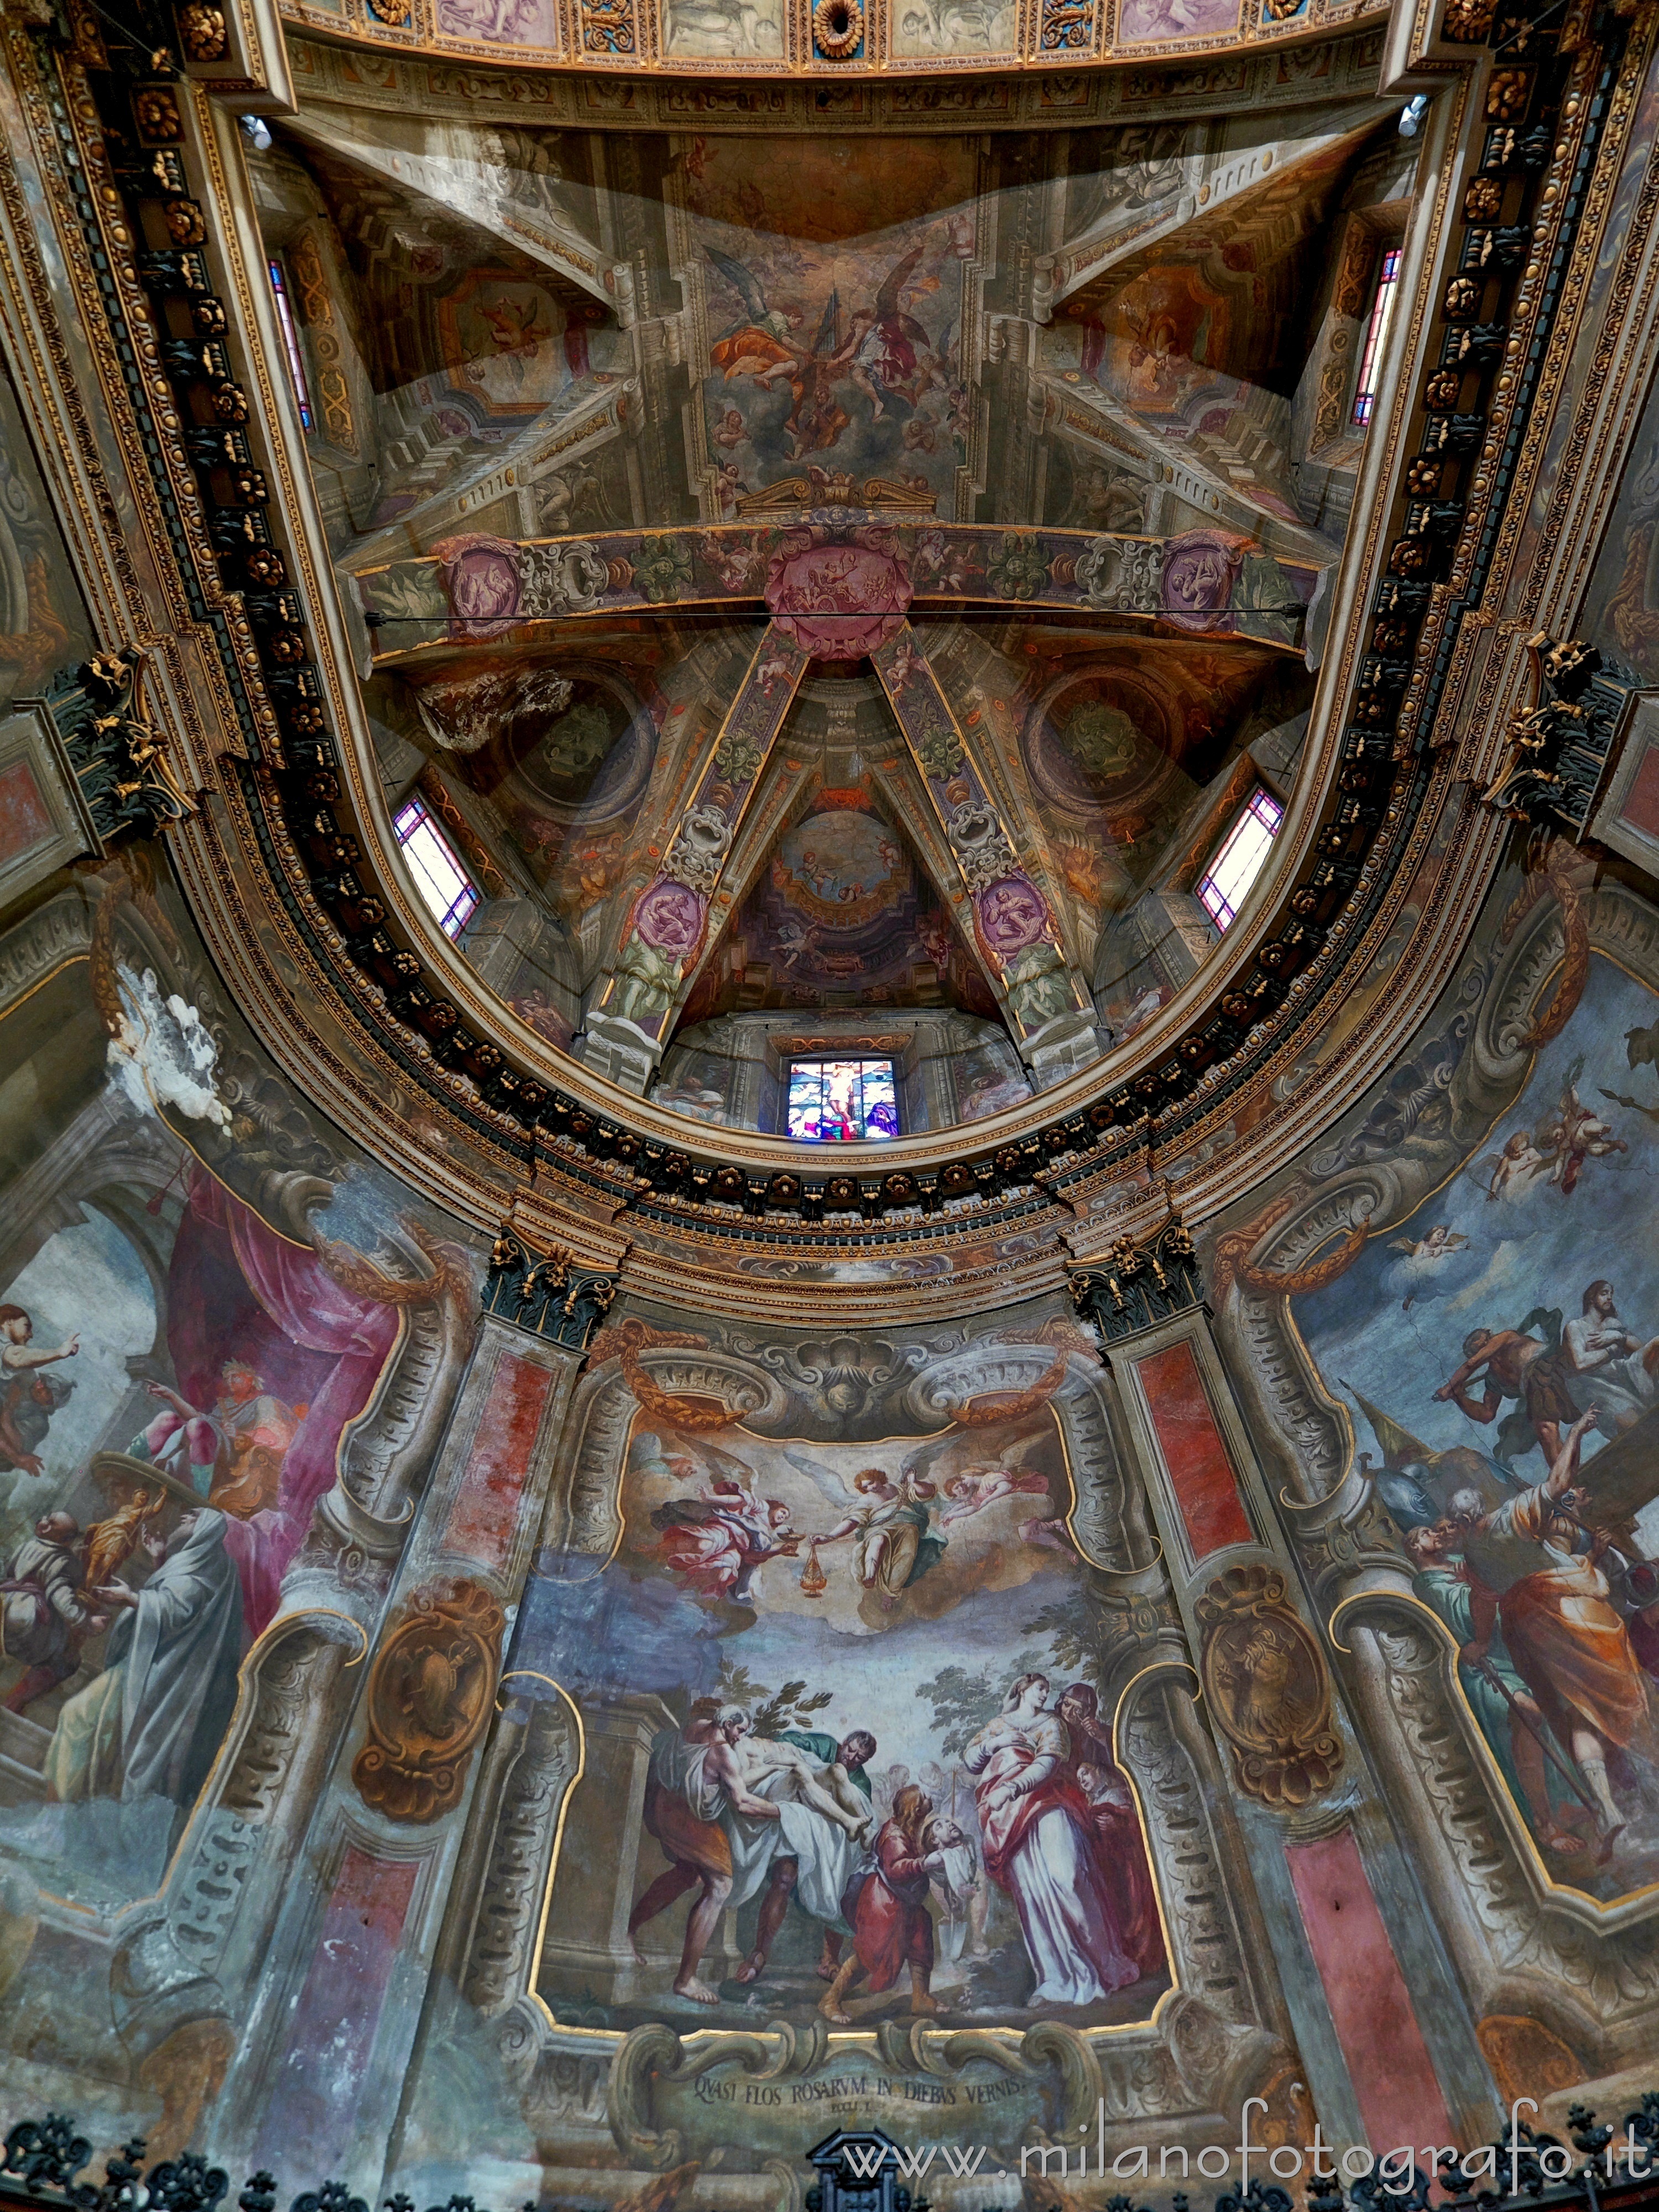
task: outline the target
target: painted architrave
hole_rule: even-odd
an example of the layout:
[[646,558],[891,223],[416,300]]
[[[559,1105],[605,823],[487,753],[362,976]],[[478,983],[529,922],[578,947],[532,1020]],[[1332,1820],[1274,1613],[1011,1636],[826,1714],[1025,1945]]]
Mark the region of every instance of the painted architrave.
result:
[[[1202,1310],[1196,1308],[1112,1345],[1108,1358],[1130,1452],[1145,1483],[1195,1672],[1200,1665],[1206,1630],[1200,1608],[1211,1586],[1236,1571],[1283,1586],[1277,1602],[1292,1612],[1304,1635],[1315,1633],[1301,1616],[1294,1568],[1281,1540],[1259,1465]],[[1345,2065],[1332,2044],[1322,1988],[1305,1953],[1299,1972],[1293,1960],[1283,1984],[1310,2092],[1327,2132],[1359,2142],[1360,2115]],[[1242,1812],[1241,1830],[1253,1877],[1269,1911],[1276,1898],[1293,1909],[1282,1845],[1308,1816],[1319,1824],[1321,1797],[1314,1797],[1310,1814],[1282,1800],[1270,1807],[1239,1784],[1238,1744],[1222,1725],[1208,1696],[1200,1699]],[[1197,1431],[1207,1458],[1214,1452],[1204,1432],[1210,1426],[1232,1476],[1235,1510],[1251,1534],[1201,1549],[1194,1544],[1155,1407],[1161,1402],[1177,1462],[1183,1456],[1179,1435]],[[1351,1733],[1327,1674],[1324,1688],[1331,1701],[1331,1728],[1346,1753]],[[1171,1372],[1182,1380],[1181,1422],[1174,1422],[1164,1378]],[[1200,1395],[1207,1424],[1188,1396],[1194,1382]],[[1209,1527],[1217,1534],[1227,1525],[1225,1504]],[[1212,1498],[1219,1470],[1211,1465],[1206,1470]]]
[[1222,1555],[1238,1548],[1278,1557],[1267,1535],[1275,1525],[1264,1484],[1201,1309],[1194,1309],[1113,1346],[1109,1358],[1130,1434],[1149,1487],[1158,1528],[1177,1587],[1190,1597],[1195,1582],[1206,1581],[1230,1561]]
[[1143,1394],[1178,1512],[1196,1561],[1234,1544],[1254,1542],[1255,1534],[1189,1340],[1181,1339],[1157,1352],[1139,1353],[1133,1358],[1137,1385]]
[[681,817],[659,872],[635,901],[615,965],[600,987],[587,1020],[590,1064],[632,1091],[642,1091],[659,1057],[670,1013],[708,950],[709,904],[724,872],[734,838],[810,663],[810,656],[780,623],[772,621],[763,634],[698,774],[694,797]]

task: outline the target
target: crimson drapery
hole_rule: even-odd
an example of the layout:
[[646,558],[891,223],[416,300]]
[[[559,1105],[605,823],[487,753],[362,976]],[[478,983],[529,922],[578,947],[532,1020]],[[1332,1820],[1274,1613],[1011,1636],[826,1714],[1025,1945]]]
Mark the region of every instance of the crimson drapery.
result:
[[168,1341],[181,1394],[203,1411],[211,1411],[222,1391],[222,1365],[233,1358],[253,1367],[264,1390],[307,1411],[283,1458],[276,1505],[246,1520],[227,1519],[226,1543],[241,1577],[246,1633],[256,1637],[277,1612],[281,1577],[302,1544],[315,1503],[336,1482],[342,1435],[368,1405],[403,1327],[400,1309],[341,1287],[312,1249],[284,1239],[203,1168],[194,1167],[169,1269]]

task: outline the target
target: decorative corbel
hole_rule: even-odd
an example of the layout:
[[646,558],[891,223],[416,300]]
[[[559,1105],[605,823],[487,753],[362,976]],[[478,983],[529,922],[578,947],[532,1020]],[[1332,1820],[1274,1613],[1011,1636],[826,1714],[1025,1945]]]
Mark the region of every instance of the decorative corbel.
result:
[[586,1352],[595,1329],[614,1304],[620,1286],[617,1276],[578,1267],[568,1249],[556,1245],[545,1253],[534,1252],[520,1239],[509,1223],[503,1223],[492,1245],[482,1299],[482,1310],[569,1351]]
[[1127,1339],[1186,1311],[1206,1308],[1193,1241],[1177,1206],[1172,1202],[1166,1219],[1152,1236],[1138,1240],[1122,1236],[1109,1249],[1103,1261],[1067,1270],[1073,1298],[1079,1311],[1094,1322],[1103,1341]]
[[145,838],[199,811],[197,799],[185,790],[173,766],[164,735],[144,718],[143,696],[143,649],[132,647],[102,654],[79,667],[67,683],[49,693],[46,704],[66,748],[82,797],[100,838],[106,842],[127,831]]

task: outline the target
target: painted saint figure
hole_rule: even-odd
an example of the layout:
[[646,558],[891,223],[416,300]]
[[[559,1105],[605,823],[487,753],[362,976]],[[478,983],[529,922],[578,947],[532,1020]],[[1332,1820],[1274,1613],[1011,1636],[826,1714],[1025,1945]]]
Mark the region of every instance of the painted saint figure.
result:
[[122,1611],[108,1640],[104,1672],[64,1705],[45,1767],[48,1799],[65,1802],[110,1796],[126,1802],[156,1795],[186,1808],[205,1782],[234,1707],[243,1629],[240,1584],[224,1544],[225,1516],[214,1510],[185,1510],[171,1536],[145,1539],[155,1565],[148,1582],[137,1591],[118,1580],[95,1591],[99,1602]]
[[878,1467],[862,1469],[854,1475],[850,1489],[829,1466],[787,1446],[783,1455],[811,1479],[830,1502],[845,1509],[830,1529],[811,1539],[815,1549],[850,1539],[854,1540],[855,1574],[862,1588],[878,1593],[884,1608],[895,1607],[904,1590],[939,1564],[947,1548],[947,1540],[932,1529],[932,1502],[939,1492],[920,1471],[935,1455],[918,1453],[905,1462],[896,1480]]
[[933,1802],[922,1790],[911,1784],[898,1792],[891,1814],[878,1832],[869,1858],[860,1864],[849,1885],[844,1909],[853,1928],[854,1948],[818,2004],[818,2011],[833,2023],[849,2023],[843,2001],[852,1986],[862,1978],[872,1994],[890,1989],[907,1967],[911,1984],[910,2012],[918,2017],[937,2014],[941,2008],[929,1990],[934,1960],[933,1923],[927,1907],[930,1877],[943,1871],[945,1846],[960,1841],[960,1832],[951,1825],[932,1823]]
[[1601,1431],[1609,1436],[1626,1430],[1659,1401],[1654,1371],[1659,1367],[1659,1338],[1643,1341],[1630,1333],[1619,1316],[1613,1284],[1602,1278],[1588,1285],[1582,1295],[1580,1315],[1567,1321],[1562,1330],[1562,1352],[1571,1389],[1581,1409],[1593,1399],[1599,1408]]
[[44,1471],[37,1449],[45,1439],[51,1416],[68,1395],[68,1386],[40,1373],[44,1367],[76,1357],[79,1348],[79,1333],[71,1334],[60,1346],[50,1349],[33,1345],[33,1319],[21,1306],[0,1304],[0,1468],[13,1468],[35,1478]]
[[1583,1437],[1599,1418],[1594,1406],[1571,1425],[1543,1484],[1516,1494],[1486,1514],[1474,1491],[1458,1492],[1449,1502],[1449,1516],[1461,1529],[1474,1593],[1474,1633],[1460,1655],[1466,1664],[1477,1667],[1487,1657],[1494,1624],[1500,1626],[1511,1657],[1559,1743],[1567,1747],[1597,1808],[1598,1863],[1606,1863],[1626,1823],[1612,1795],[1607,1762],[1610,1750],[1631,1752],[1659,1766],[1659,1736],[1647,1682],[1601,1566],[1607,1539],[1585,1528],[1579,1516],[1589,1499],[1576,1480]]
[[1168,1963],[1155,1890],[1139,1822],[1127,1778],[1117,1764],[1111,1731],[1098,1720],[1098,1694],[1091,1685],[1079,1681],[1066,1688],[1057,1709],[1070,1736],[1078,1784],[1090,1808],[1097,1861],[1113,1907],[1124,1951],[1145,1976],[1164,1972]]
[[4,1710],[17,1713],[70,1677],[79,1667],[82,1642],[108,1627],[108,1615],[99,1612],[82,1589],[84,1568],[82,1531],[72,1516],[55,1510],[38,1519],[33,1537],[21,1546],[0,1585],[0,1649],[8,1659],[23,1663],[25,1671],[4,1699]]
[[[1463,1531],[1447,1518],[1410,1528],[1402,1538],[1413,1570],[1413,1592],[1442,1620],[1460,1644],[1459,1681],[1515,1798],[1528,1808],[1539,1843],[1561,1856],[1576,1856],[1584,1850],[1583,1839],[1559,1822],[1549,1788],[1542,1711],[1513,1662],[1495,1620],[1488,1631],[1484,1656],[1480,1656],[1475,1622],[1475,1595],[1462,1559]],[[1472,1664],[1465,1655],[1472,1650],[1478,1654]]]
[[167,1385],[153,1382],[147,1389],[165,1407],[137,1435],[129,1449],[131,1455],[171,1469],[216,1509],[245,1518],[276,1504],[283,1460],[308,1410],[303,1403],[292,1407],[264,1389],[257,1371],[245,1361],[232,1358],[222,1364],[220,1394],[210,1413],[198,1410]]
[[672,1984],[675,1994],[703,2006],[718,2004],[719,1992],[702,1979],[698,1968],[732,1891],[732,1849],[721,1818],[730,1807],[757,1820],[780,1819],[780,1808],[750,1791],[734,1750],[750,1725],[741,1708],[728,1707],[717,1713],[694,1716],[683,1728],[665,1728],[653,1740],[648,1762],[643,1823],[671,1862],[669,1869],[652,1882],[632,1909],[628,1928],[629,1938],[692,1887],[700,1891],[687,1919],[678,1972]]
[[1046,1710],[1050,1684],[1040,1673],[1017,1677],[1001,1711],[968,1745],[963,1761],[974,1777],[988,1872],[1013,1901],[1036,1981],[1027,2003],[1081,2006],[1096,2003],[1139,1978],[1138,1967],[1127,1955],[1095,1855],[1092,1815],[1073,1774],[1068,1731],[1058,1715]]

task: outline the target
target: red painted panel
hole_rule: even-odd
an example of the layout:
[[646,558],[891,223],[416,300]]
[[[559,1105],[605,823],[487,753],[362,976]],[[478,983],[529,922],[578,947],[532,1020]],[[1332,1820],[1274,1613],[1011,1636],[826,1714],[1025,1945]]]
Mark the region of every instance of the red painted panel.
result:
[[1620,818],[1647,836],[1659,838],[1659,746],[1650,745],[1632,781],[1620,812]]
[[444,1550],[474,1559],[487,1567],[499,1569],[506,1564],[517,1521],[520,1499],[553,1380],[550,1370],[509,1353],[501,1356],[490,1382],[465,1473],[452,1505],[441,1540]]
[[1256,1540],[1239,1492],[1236,1474],[1202,1382],[1192,1346],[1184,1340],[1139,1358],[1135,1364],[1160,1447],[1195,1557],[1200,1559],[1226,1546]]
[[9,861],[33,849],[55,834],[56,827],[40,789],[33,765],[27,760],[16,760],[0,772],[0,861]]
[[354,2146],[356,2102],[365,2081],[418,1869],[411,1862],[380,1860],[353,1845],[347,1850],[330,1898],[297,2002],[255,2161],[279,2172],[334,2172]]
[[1285,1846],[1285,1856],[1310,1947],[1371,2148],[1379,2156],[1407,2143],[1416,2149],[1453,2142],[1450,2117],[1396,1956],[1382,1922],[1351,1827],[1332,1837]]

